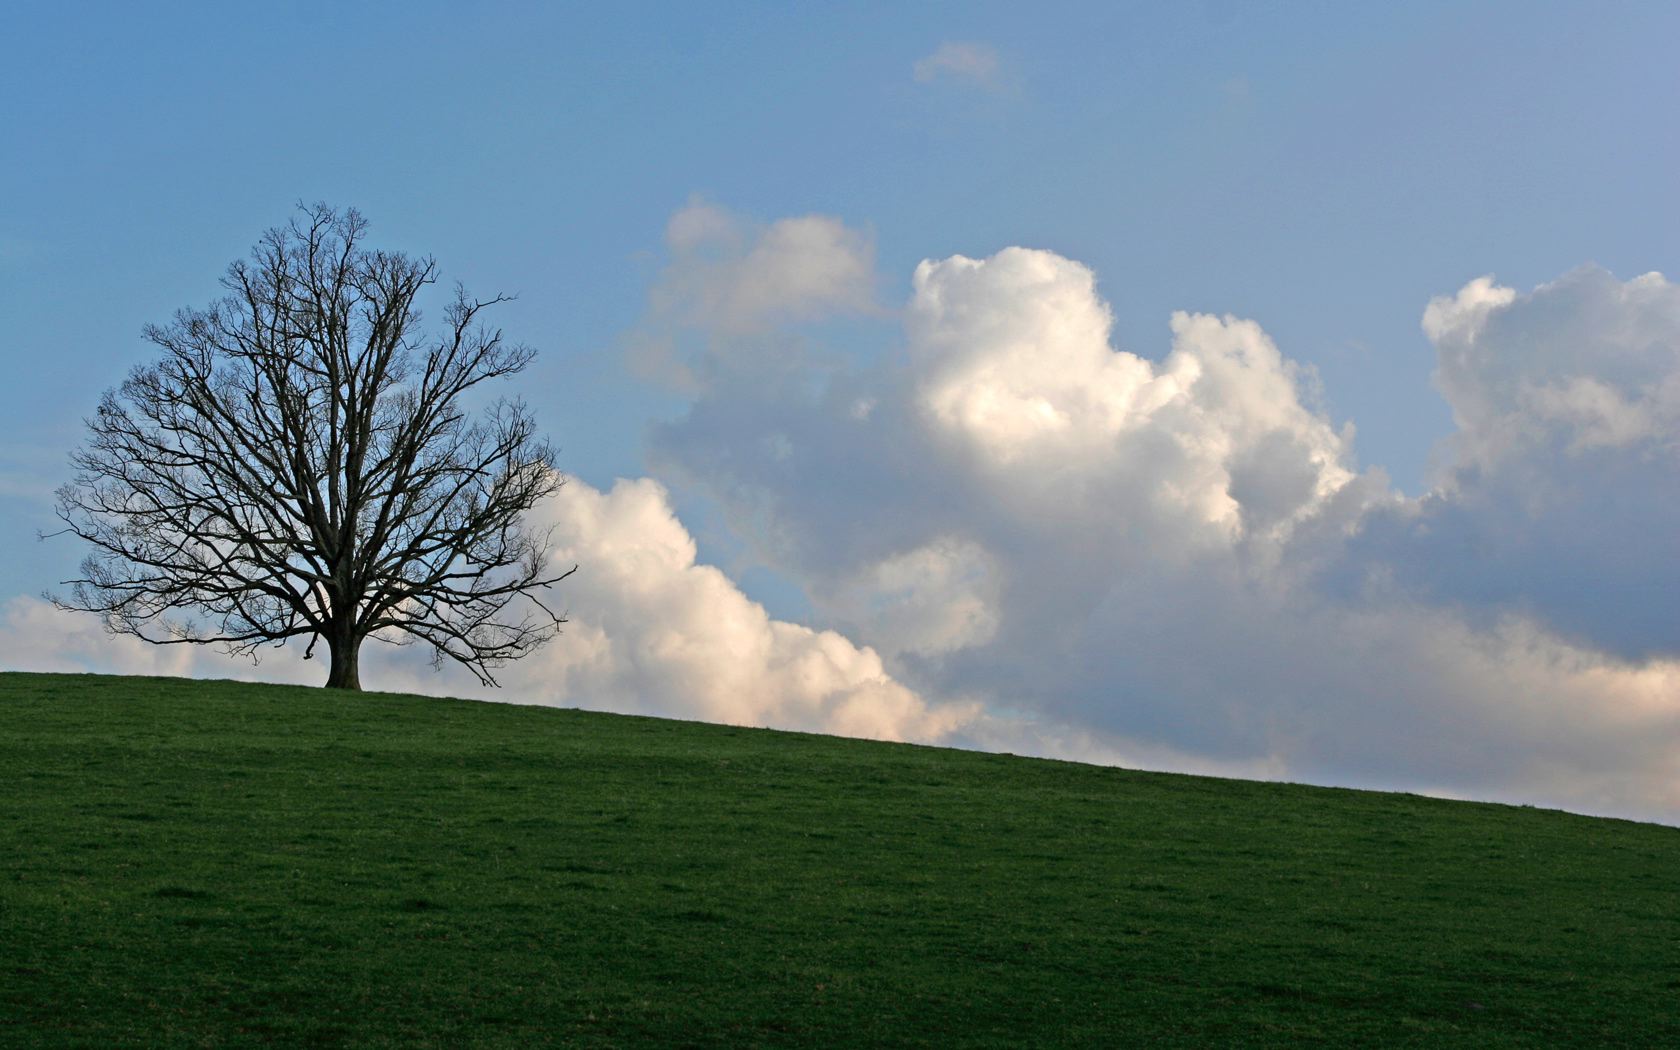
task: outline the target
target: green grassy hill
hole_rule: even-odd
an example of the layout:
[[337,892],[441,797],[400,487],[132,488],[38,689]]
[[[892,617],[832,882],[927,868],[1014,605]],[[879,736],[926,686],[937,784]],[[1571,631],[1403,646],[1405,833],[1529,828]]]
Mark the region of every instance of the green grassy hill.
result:
[[217,682],[0,674],[0,1045],[612,1046],[1437,1045],[1680,1045],[1680,829],[1386,794],[1152,774],[1004,756],[529,707]]

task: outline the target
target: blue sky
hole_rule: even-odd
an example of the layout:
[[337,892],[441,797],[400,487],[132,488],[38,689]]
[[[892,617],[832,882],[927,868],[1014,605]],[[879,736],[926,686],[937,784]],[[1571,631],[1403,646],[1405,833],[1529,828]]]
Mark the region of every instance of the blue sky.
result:
[[[68,540],[37,542],[86,413],[147,351],[139,327],[215,297],[219,273],[302,199],[359,207],[379,245],[437,256],[446,277],[482,294],[516,293],[498,322],[543,355],[521,383],[579,492],[721,568],[723,601],[844,640],[851,661],[942,718],[858,731],[1115,761],[1534,800],[1603,811],[1675,816],[1674,601],[1671,421],[1666,396],[1669,299],[1634,278],[1679,271],[1677,8],[1667,4],[1204,4],[520,5],[37,5],[8,16],[11,51],[0,82],[0,305],[12,378],[2,391],[0,599],[50,589],[80,557]],[[986,430],[952,369],[997,376],[1008,393],[1049,369],[1121,384],[1062,321],[1112,312],[1110,346],[1167,371],[1174,311],[1252,319],[1284,362],[1224,408],[1250,422],[1207,433],[1173,422],[1162,441],[1213,441],[1231,499],[1229,562],[1241,593],[1291,587],[1287,601],[1244,612],[1176,542],[1185,529],[1118,494],[1053,536],[1004,519],[1023,449]],[[1244,615],[1294,623],[1304,660],[1320,620],[1372,622],[1347,647],[1432,654],[1440,673],[1394,685],[1382,718],[1351,717],[1354,670],[1260,672],[1231,654],[1289,652],[1290,640],[1252,634]],[[674,669],[637,677],[547,676],[545,700],[846,731],[833,706],[707,707]],[[755,285],[786,297],[745,319],[695,305],[755,277],[753,247],[778,242],[823,274],[818,255],[866,270],[848,285]],[[934,292],[1004,314],[1045,357],[963,358],[939,339],[985,340],[929,306]],[[1501,675],[1544,699],[1544,713],[1478,705],[1464,756],[1430,751],[1454,720],[1418,698],[1429,689],[1495,695]],[[1117,482],[1189,492],[1187,478],[1070,443],[1048,473],[1080,472],[1082,495]],[[1311,456],[1317,494],[1259,549],[1259,509],[1287,488],[1266,463],[1280,441]],[[1611,693],[1657,705],[1637,747],[1586,715],[1622,701],[1559,677],[1563,666],[1625,676]],[[949,454],[951,442],[909,427],[915,404],[974,440],[994,472],[919,471],[892,456]],[[619,652],[585,585],[571,602],[579,628],[555,647]],[[797,393],[817,387],[837,408],[882,405],[876,437],[851,437]],[[1516,453],[1493,439],[1522,414],[1572,429]],[[1212,370],[1227,336],[1190,326],[1182,357]],[[747,450],[775,447],[813,465],[794,474],[750,464]],[[1545,374],[1522,371],[1557,331],[1578,333]],[[916,267],[960,255],[997,264],[976,272]],[[1492,647],[1502,655],[1470,669],[1439,654]],[[1019,281],[1062,296],[1047,322]],[[1109,564],[1090,595],[1070,560]],[[1419,321],[1438,296],[1457,303],[1430,332]],[[1355,540],[1307,553],[1307,535],[1338,531]],[[1247,707],[1234,694],[1268,673],[1277,679]],[[1333,517],[1333,493],[1359,490],[1360,509]],[[14,640],[40,610],[12,603]],[[1069,647],[1050,669],[1021,654]],[[1474,751],[1551,757],[1477,763]],[[611,557],[578,525],[578,551]],[[1603,516],[1557,510],[1589,496]],[[1113,611],[1129,602],[1160,612],[1140,619]],[[1157,631],[1153,649],[1111,645]],[[710,378],[672,383],[681,362]],[[1104,554],[1123,539],[1150,557]],[[1491,298],[1460,293],[1485,274]],[[682,221],[713,233],[682,243]],[[63,653],[67,666],[117,658]],[[652,341],[675,356],[637,356]]]

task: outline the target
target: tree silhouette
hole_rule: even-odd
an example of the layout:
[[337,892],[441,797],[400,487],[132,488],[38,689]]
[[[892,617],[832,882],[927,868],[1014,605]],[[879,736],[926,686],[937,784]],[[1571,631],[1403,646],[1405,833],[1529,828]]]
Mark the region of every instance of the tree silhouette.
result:
[[438,278],[434,260],[364,248],[365,219],[318,203],[269,233],[221,281],[229,294],[203,310],[182,309],[169,324],[144,329],[163,355],[105,394],[88,425],[92,437],[71,457],[76,476],[57,493],[57,512],[69,532],[93,545],[68,598],[50,597],[62,608],[98,613],[109,630],[159,644],[220,643],[230,652],[254,655],[261,646],[307,637],[306,659],[323,640],[331,657],[327,687],[360,689],[359,652],[365,638],[430,645],[434,667],[447,657],[494,685],[493,667],[527,654],[555,636],[562,621],[537,595],[576,569],[555,574],[547,568],[547,535],[527,532],[522,516],[563,483],[523,401],[502,399],[469,410],[481,384],[518,374],[535,355],[482,325],[479,314],[506,298],[476,301],[458,287],[439,335],[422,338],[415,298]]

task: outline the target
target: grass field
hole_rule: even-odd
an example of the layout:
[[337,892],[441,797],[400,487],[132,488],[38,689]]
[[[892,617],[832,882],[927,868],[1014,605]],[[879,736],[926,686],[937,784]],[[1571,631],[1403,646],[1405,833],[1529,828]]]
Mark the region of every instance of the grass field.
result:
[[1536,1045],[1680,1046],[1680,829],[1418,797],[1153,774],[993,755],[539,708],[218,682],[0,674],[0,1043],[9,1046],[513,1046]]

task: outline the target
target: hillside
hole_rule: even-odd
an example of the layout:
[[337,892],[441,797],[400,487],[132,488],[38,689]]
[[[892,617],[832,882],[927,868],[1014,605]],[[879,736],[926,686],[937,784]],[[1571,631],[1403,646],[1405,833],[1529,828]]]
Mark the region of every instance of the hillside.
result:
[[1680,1045],[1680,829],[1410,796],[1152,774],[995,755],[550,709],[235,683],[0,674],[0,1044],[69,1046],[382,1045],[998,1046],[1085,1045]]

